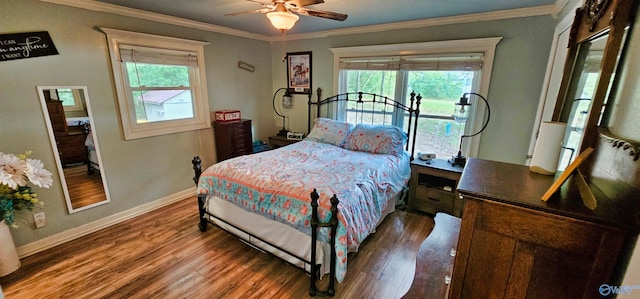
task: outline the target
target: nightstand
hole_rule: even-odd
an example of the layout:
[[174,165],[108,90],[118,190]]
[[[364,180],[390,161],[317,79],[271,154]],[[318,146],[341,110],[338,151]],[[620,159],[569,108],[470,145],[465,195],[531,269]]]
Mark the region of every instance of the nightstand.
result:
[[443,212],[461,218],[464,201],[458,195],[456,188],[462,172],[463,167],[457,166],[452,166],[448,161],[441,159],[435,159],[428,161],[424,161],[417,159],[411,162],[411,175],[410,190],[408,206],[409,211],[416,210],[435,215],[438,212]]
[[289,139],[288,140],[286,136],[279,136],[275,135],[277,136],[272,136],[268,137],[269,139],[269,144],[273,149],[289,145],[301,141],[299,140],[293,140]]

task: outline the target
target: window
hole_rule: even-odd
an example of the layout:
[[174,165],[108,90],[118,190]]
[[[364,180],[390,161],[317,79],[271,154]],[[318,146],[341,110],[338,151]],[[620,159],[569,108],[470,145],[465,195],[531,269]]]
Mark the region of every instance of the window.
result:
[[209,43],[165,37],[104,28],[100,28],[107,34],[121,117],[126,140],[201,129],[209,127],[209,110],[206,90],[204,64],[203,47]]
[[84,106],[82,101],[80,97],[81,97],[80,93],[76,90],[68,89],[56,89],[56,93],[59,100],[62,101],[62,104],[64,111],[80,111],[84,110]]
[[[359,91],[377,93],[395,99],[404,99],[409,106],[409,93],[414,92],[422,95],[415,148],[416,152],[435,153],[437,157],[447,159],[458,152],[461,135],[473,133],[474,126],[481,127],[484,114],[484,106],[482,102],[470,97],[474,109],[481,104],[483,109],[476,109],[466,123],[457,123],[452,117],[456,102],[464,92],[475,92],[486,94],[495,46],[500,38],[487,39],[361,47],[333,48],[337,77],[338,93]],[[335,107],[335,112],[340,120],[354,121],[351,107]],[[463,147],[463,155],[477,154],[477,141],[466,138]],[[400,115],[396,113],[394,119],[386,122],[402,127],[406,130],[408,123],[408,115]]]

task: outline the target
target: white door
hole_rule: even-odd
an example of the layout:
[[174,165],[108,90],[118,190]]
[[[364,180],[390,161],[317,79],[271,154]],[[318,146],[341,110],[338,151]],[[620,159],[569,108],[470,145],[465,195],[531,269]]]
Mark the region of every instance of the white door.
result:
[[575,15],[575,10],[581,5],[578,5],[566,16],[560,21],[556,27],[546,74],[544,83],[533,129],[528,152],[526,159],[525,164],[529,166],[540,126],[543,121],[550,121],[555,107],[562,78],[563,74],[564,66],[567,55],[570,31]]

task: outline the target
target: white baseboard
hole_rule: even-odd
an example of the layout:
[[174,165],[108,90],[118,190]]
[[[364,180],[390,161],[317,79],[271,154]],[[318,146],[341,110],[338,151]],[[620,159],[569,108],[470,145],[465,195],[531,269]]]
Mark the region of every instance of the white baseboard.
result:
[[195,197],[194,189],[191,188],[136,207],[95,221],[59,233],[16,248],[19,256],[22,258],[38,253],[56,246],[84,236],[102,229],[119,223],[176,202],[191,197]]

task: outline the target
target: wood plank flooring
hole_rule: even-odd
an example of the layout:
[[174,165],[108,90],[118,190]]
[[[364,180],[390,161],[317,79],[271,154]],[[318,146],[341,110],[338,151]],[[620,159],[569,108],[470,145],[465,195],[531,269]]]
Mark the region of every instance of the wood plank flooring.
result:
[[[210,226],[207,232],[201,233],[197,227],[197,206],[195,197],[190,198],[23,259],[21,269],[0,279],[0,284],[7,299],[49,298],[308,298],[309,277],[299,268],[288,265],[278,258],[251,248],[224,231]],[[387,217],[376,233],[368,238],[356,254],[350,254],[347,276],[344,282],[337,284],[336,298],[400,298],[409,288],[413,280],[416,255],[421,244],[433,228],[433,217],[398,211]],[[326,277],[320,282],[322,287],[328,281]]]
[[106,200],[106,195],[102,181],[101,175],[99,171],[96,171],[91,174],[87,173],[87,164],[78,165],[64,168],[65,179],[68,187],[69,195],[73,209],[76,209],[99,202]]

